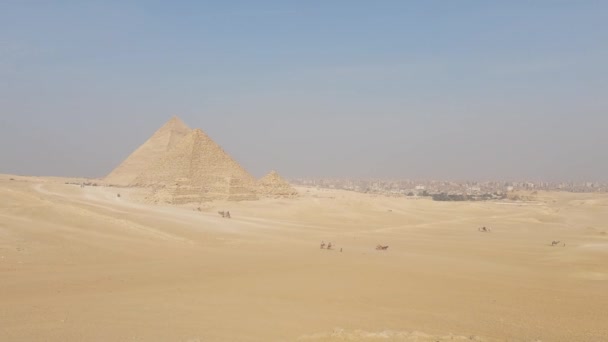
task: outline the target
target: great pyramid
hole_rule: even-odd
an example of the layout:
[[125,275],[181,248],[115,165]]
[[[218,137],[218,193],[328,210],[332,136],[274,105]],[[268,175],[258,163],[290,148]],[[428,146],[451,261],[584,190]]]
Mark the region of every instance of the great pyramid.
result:
[[177,117],[173,117],[157,131],[142,145],[136,150],[125,160],[104,179],[109,184],[123,186],[130,186],[138,176],[149,168],[166,154],[170,150],[178,144],[187,134],[192,130],[187,126]]
[[255,179],[234,160],[218,145],[199,128],[191,131],[174,146],[138,175],[129,185],[138,186],[154,187],[158,192],[162,193],[162,197],[175,204],[198,202],[213,200],[249,200],[256,199]]
[[297,191],[274,170],[259,180],[258,185],[258,192],[261,196],[270,197],[293,197],[297,196]]

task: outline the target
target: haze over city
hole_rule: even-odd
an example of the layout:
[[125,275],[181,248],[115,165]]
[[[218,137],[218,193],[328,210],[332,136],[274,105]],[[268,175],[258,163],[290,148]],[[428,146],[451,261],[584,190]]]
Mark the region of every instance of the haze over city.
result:
[[176,114],[193,127],[201,127],[256,176],[264,175],[269,164],[287,177],[333,177],[483,180],[606,181],[608,173],[607,136],[608,118],[607,111],[608,5],[600,1],[511,1],[497,4],[477,1],[447,3],[436,1],[413,2],[389,1],[372,4],[360,1],[316,2],[182,2],[178,4],[158,2],[5,2],[0,5],[0,171],[16,174],[103,177],[171,116]]

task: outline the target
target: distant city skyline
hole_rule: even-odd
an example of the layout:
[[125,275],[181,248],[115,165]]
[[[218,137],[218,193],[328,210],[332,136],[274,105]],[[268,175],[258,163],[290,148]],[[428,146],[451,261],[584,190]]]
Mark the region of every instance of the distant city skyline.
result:
[[559,191],[581,193],[608,193],[608,183],[594,182],[537,182],[523,181],[519,182],[511,181],[454,181],[432,180],[372,180],[350,179],[327,179],[295,178],[290,181],[296,185],[321,188],[338,189],[360,192],[388,195],[427,196],[442,194],[462,196],[471,196],[478,200],[505,199],[504,194],[522,191],[532,192],[539,191]]
[[608,17],[608,3],[597,1],[534,1],[487,2],[395,1],[376,2],[350,1],[292,3],[276,1],[151,3],[147,2],[28,2],[8,1],[0,3],[0,173],[31,175],[104,177],[175,114],[192,128],[201,128],[257,178],[274,169],[287,178],[325,178],[541,181],[608,181]]

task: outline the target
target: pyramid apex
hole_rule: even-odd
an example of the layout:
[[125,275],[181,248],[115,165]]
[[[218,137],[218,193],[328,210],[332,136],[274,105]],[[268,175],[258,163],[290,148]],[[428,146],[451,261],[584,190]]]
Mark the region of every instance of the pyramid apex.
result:
[[262,181],[283,181],[283,179],[276,170],[272,170],[266,174],[262,179]]
[[187,132],[191,131],[190,130],[190,129],[179,117],[175,116],[173,116],[161,127],[160,127],[158,131],[163,132],[177,130]]
[[182,126],[187,127],[185,124],[178,116],[174,115],[166,122],[164,126]]

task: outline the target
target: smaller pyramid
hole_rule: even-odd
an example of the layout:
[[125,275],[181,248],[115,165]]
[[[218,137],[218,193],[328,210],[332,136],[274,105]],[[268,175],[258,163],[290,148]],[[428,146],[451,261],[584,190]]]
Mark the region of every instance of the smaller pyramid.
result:
[[164,156],[172,149],[186,136],[191,132],[191,129],[182,122],[179,118],[175,116],[166,123],[158,130],[144,143],[106,177],[105,180],[108,184],[123,186],[129,186],[135,181],[138,176],[153,165]]
[[298,193],[295,189],[275,171],[273,170],[265,176],[258,181],[258,193],[262,196],[266,197],[283,198],[295,197]]

